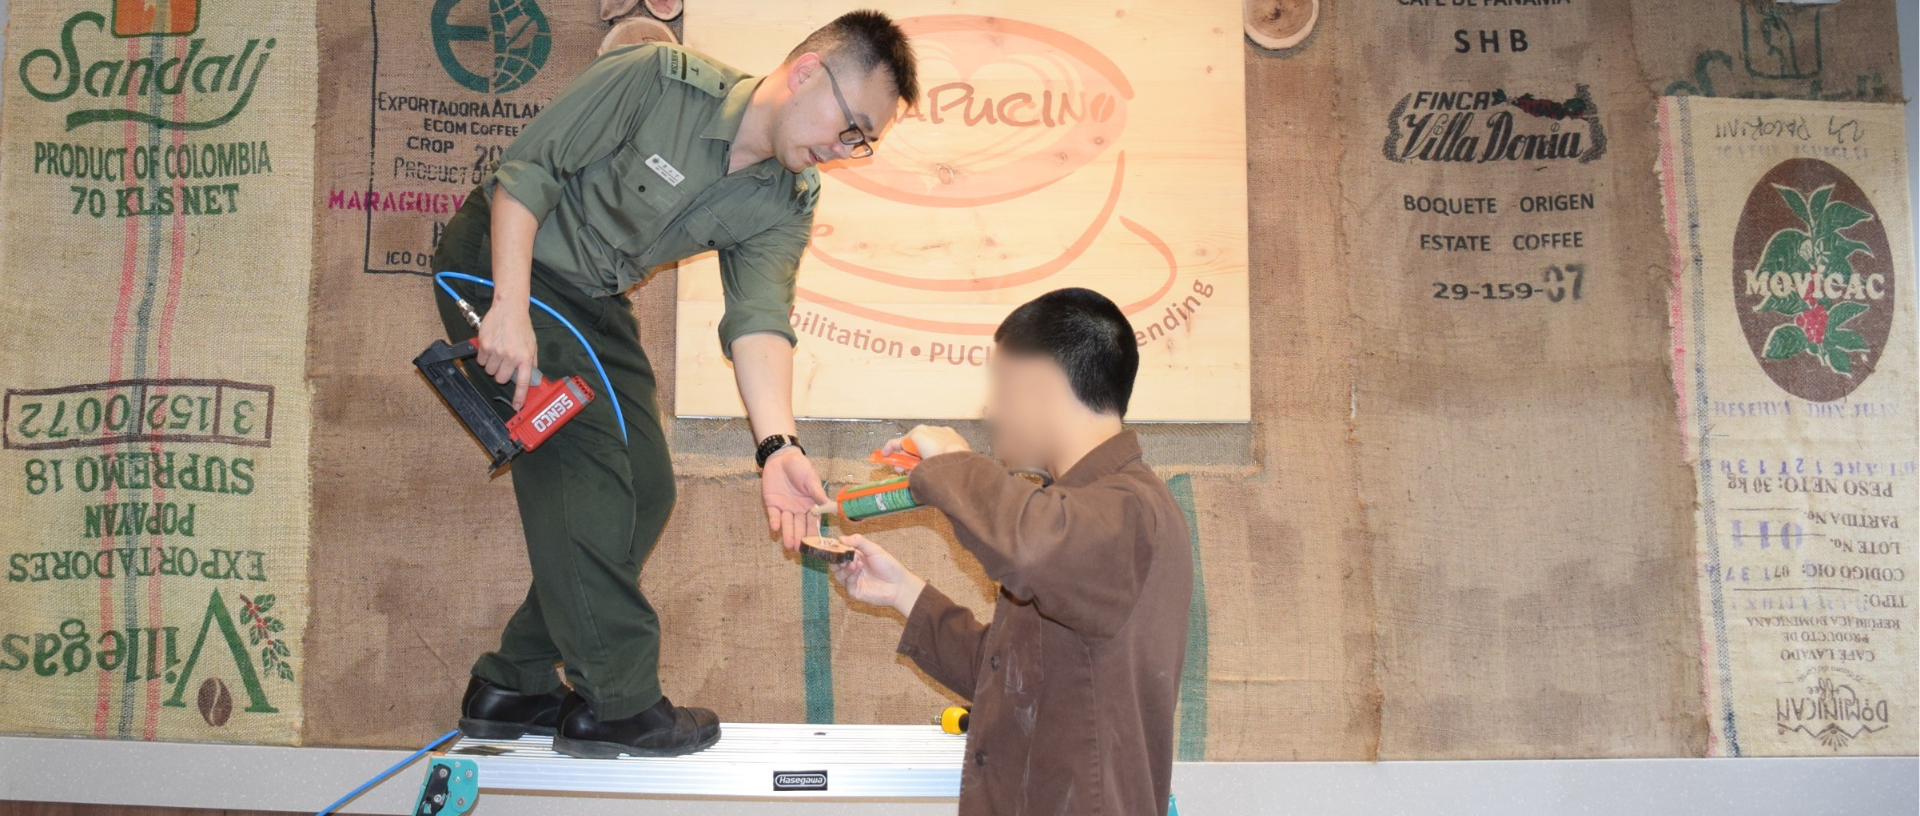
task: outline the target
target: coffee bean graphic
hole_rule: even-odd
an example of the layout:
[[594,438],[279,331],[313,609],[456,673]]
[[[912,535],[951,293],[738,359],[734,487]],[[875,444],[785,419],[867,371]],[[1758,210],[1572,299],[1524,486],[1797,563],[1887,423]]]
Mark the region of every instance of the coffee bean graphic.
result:
[[232,712],[233,704],[232,697],[226,684],[218,678],[210,678],[203,682],[198,691],[198,708],[204,719],[209,725],[217,727],[226,725]]

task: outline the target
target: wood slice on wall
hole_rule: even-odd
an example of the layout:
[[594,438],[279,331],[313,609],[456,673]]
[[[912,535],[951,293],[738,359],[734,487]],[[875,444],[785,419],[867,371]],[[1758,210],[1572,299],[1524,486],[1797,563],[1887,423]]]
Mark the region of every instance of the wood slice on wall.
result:
[[[671,21],[680,17],[684,9],[683,0],[645,0],[646,13],[661,21]],[[607,21],[613,21],[627,16],[640,6],[640,0],[598,0],[600,19]]]
[[641,15],[622,20],[614,24],[602,41],[597,53],[603,54],[615,47],[653,42],[678,43],[678,39],[670,27],[659,21]]
[[671,21],[680,17],[684,9],[683,0],[644,0],[648,12],[658,19],[665,21]]
[[1311,34],[1319,18],[1319,0],[1244,0],[1245,27],[1248,38],[1257,45],[1270,50],[1281,50],[1297,46]]
[[639,0],[598,0],[599,15],[602,20],[610,21],[618,19],[630,13],[637,7]]

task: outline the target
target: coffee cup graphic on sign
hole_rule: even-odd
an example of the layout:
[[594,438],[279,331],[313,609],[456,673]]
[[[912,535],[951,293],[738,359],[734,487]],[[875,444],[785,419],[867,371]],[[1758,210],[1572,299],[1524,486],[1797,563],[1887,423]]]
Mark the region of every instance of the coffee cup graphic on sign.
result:
[[[824,172],[847,188],[834,193],[882,199],[897,206],[859,206],[859,219],[835,219],[838,202],[830,199],[815,225],[812,258],[850,276],[821,294],[842,302],[907,304],[934,298],[997,303],[1000,291],[1090,284],[1092,273],[1074,266],[1091,252],[1119,252],[1101,238],[1115,229],[1127,172],[1122,141],[1134,88],[1119,66],[1095,47],[1063,31],[1010,18],[967,15],[929,15],[899,20],[914,42],[921,74],[921,92],[913,111],[899,120],[873,158],[829,164]],[[905,328],[934,328],[910,309],[861,316]],[[1135,253],[1123,262],[1151,268],[1157,259]],[[1109,293],[1128,302],[1149,295],[1150,291]]]

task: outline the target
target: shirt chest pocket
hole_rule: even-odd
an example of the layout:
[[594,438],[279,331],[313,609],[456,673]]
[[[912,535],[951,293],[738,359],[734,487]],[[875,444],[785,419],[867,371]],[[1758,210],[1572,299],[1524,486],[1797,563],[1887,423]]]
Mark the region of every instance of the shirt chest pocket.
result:
[[583,187],[583,208],[588,224],[610,246],[629,259],[636,258],[648,249],[683,204],[685,193],[648,165],[649,155],[630,144],[621,147],[610,159],[607,172]]

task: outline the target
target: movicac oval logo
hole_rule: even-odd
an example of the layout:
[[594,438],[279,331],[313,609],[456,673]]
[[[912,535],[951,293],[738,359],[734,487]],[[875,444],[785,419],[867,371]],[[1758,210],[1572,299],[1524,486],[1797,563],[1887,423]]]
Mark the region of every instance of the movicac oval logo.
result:
[[1124,128],[1133,89],[1117,65],[1089,44],[1060,31],[1016,20],[972,15],[932,15],[897,21],[913,42],[922,79],[922,94],[912,114],[904,114],[873,159],[833,164],[827,171],[836,179],[869,194],[909,204],[940,207],[972,207],[1016,198],[1064,179],[1114,146]]
[[1889,337],[1896,295],[1896,280],[1884,226],[1864,191],[1840,169],[1821,160],[1791,159],[1773,167],[1752,189],[1741,214],[1734,241],[1733,297],[1743,331],[1760,366],[1778,386],[1797,397],[1822,403],[1850,395],[1873,371]]

